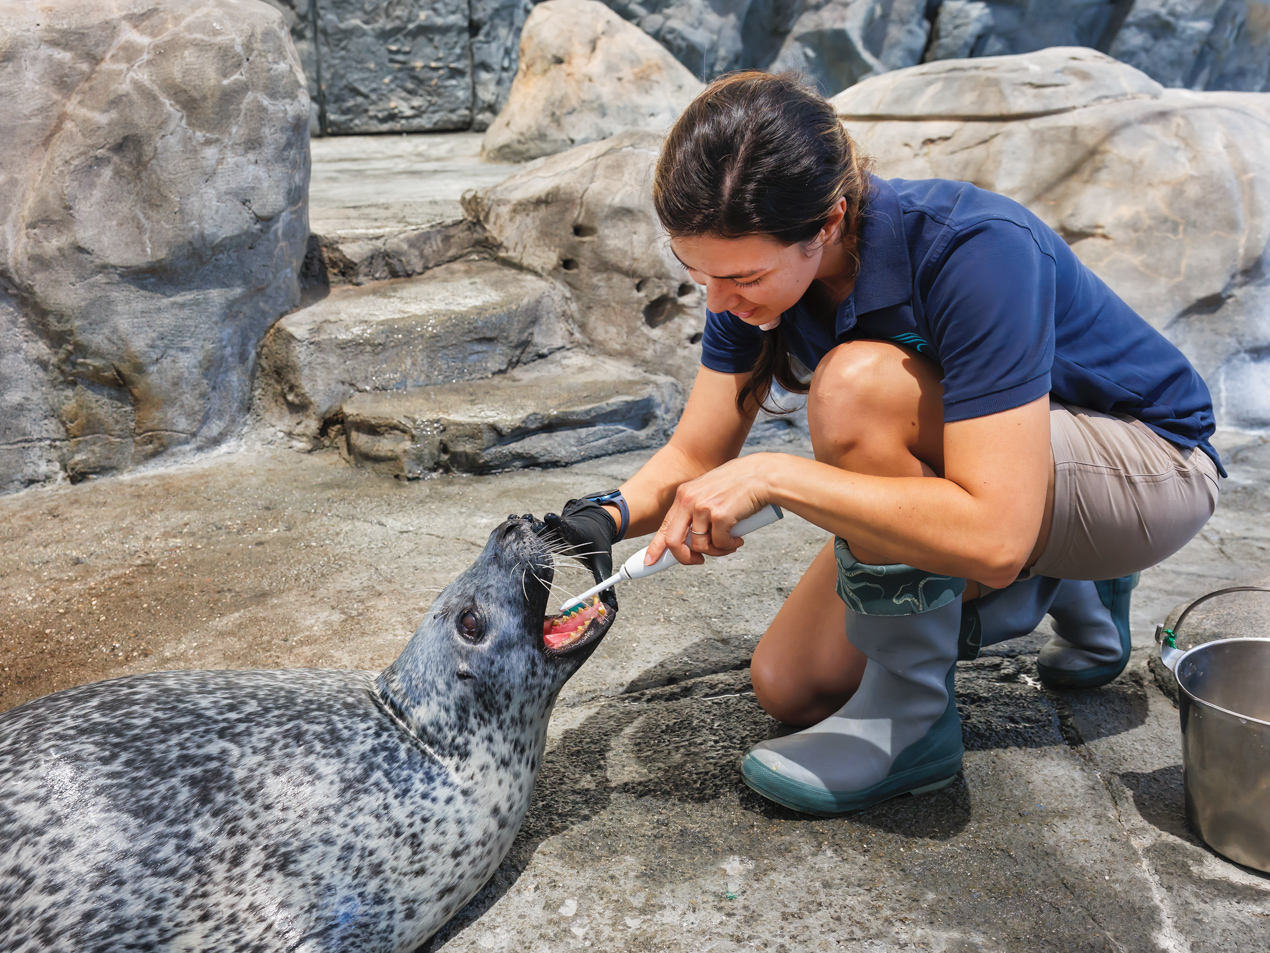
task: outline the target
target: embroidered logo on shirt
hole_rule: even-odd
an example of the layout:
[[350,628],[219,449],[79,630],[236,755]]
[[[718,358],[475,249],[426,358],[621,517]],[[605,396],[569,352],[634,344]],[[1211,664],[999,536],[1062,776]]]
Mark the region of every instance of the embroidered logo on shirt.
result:
[[903,333],[891,337],[892,340],[912,348],[920,354],[930,351],[930,344],[914,333]]

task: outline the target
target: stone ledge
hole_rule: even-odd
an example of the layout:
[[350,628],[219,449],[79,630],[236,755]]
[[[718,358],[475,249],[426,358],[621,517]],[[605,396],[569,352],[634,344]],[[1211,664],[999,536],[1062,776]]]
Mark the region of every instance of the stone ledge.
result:
[[655,447],[664,442],[683,407],[682,391],[674,380],[647,374],[619,361],[570,351],[517,369],[495,379],[421,388],[403,393],[358,394],[343,404],[344,450],[354,465],[410,480],[438,471],[484,472],[527,467],[561,466],[625,451]]
[[549,280],[490,261],[464,261],[444,265],[416,278],[334,289],[328,296],[281,319],[268,334],[261,351],[257,404],[266,420],[285,433],[313,442],[319,439],[323,424],[354,392],[395,391],[487,377],[559,349],[570,342],[569,303],[561,290]]

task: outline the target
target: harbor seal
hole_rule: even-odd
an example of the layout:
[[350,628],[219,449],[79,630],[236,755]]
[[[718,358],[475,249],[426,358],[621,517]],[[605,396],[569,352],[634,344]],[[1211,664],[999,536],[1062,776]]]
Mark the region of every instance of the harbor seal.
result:
[[545,615],[556,552],[563,547],[542,524],[522,516],[495,528],[478,560],[441,593],[399,657],[382,673],[319,670],[166,672],[124,677],[55,693],[0,714],[0,951],[58,951],[411,951],[427,939],[478,890],[505,856],[527,810],[544,749],[548,718],[560,689],[594,650],[617,616],[612,597],[567,616]]

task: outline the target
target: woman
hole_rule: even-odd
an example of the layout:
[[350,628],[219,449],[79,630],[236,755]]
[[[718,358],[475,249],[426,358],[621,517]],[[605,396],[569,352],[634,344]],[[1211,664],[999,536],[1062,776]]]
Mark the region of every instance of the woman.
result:
[[[732,525],[772,502],[833,534],[774,619],[754,653],[750,672],[758,701],[774,717],[809,729],[756,745],[742,759],[745,782],[771,799],[808,813],[835,814],[862,809],[893,795],[938,789],[954,780],[964,752],[953,694],[953,666],[985,645],[1028,633],[1049,613],[1057,633],[1037,659],[1040,678],[1051,687],[1095,687],[1116,678],[1129,659],[1128,601],[1138,573],[1185,545],[1213,513],[1223,472],[1208,439],[1214,428],[1209,391],[1185,358],[1077,260],[1060,237],[1018,203],[960,182],[885,180],[869,175],[829,104],[793,77],[750,72],[719,79],[691,104],[670,132],[657,166],[653,201],[677,257],[707,294],[702,366],[672,440],[618,490],[569,502],[558,525],[568,538],[604,551],[623,535],[655,532],[649,561],[668,548],[682,564],[735,551]],[[770,452],[737,456],[772,383],[806,394],[814,460]]]

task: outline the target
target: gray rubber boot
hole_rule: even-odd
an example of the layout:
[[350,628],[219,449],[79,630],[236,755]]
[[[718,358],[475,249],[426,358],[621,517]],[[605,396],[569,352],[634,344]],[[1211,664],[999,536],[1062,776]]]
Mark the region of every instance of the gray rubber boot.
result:
[[1032,633],[1044,618],[1064,581],[1047,577],[1038,576],[1016,582],[1005,588],[993,591],[963,605],[959,646],[959,658],[965,660],[977,657],[979,649]]
[[755,745],[743,758],[742,771],[746,783],[763,796],[799,811],[826,816],[857,811],[899,794],[925,792],[943,787],[955,780],[964,752],[952,687],[964,580],[931,574],[902,565],[876,566],[858,563],[839,539],[839,594],[847,605],[846,636],[868,659],[859,689],[841,710],[806,730]]
[[1038,673],[1043,684],[1053,688],[1094,688],[1110,682],[1122,672],[1130,657],[1129,611],[1131,592],[1138,582],[1138,573],[1112,580],[1090,581],[1064,580],[1049,609],[1056,634],[1042,649],[1038,657]]

